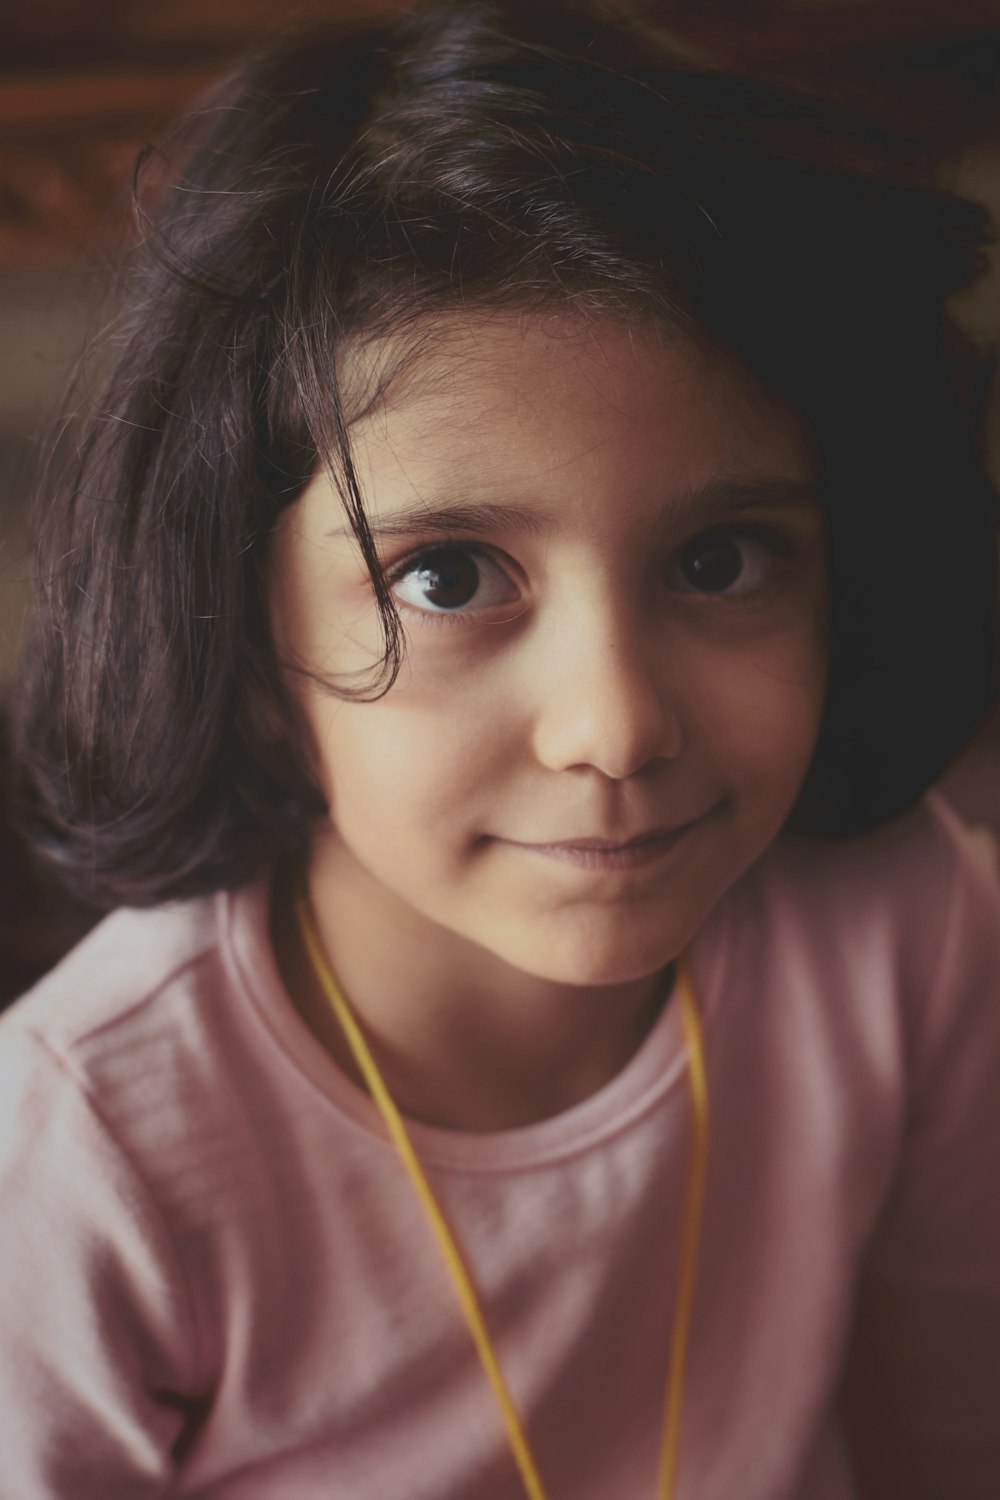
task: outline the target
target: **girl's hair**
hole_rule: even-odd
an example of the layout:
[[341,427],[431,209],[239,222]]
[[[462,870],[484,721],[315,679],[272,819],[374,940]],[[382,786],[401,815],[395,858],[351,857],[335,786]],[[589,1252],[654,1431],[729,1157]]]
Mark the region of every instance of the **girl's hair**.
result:
[[648,320],[730,353],[798,408],[817,444],[830,539],[830,677],[826,720],[794,821],[802,830],[840,835],[869,827],[911,805],[970,735],[994,697],[996,650],[995,509],[958,377],[969,352],[945,317],[942,301],[983,267],[986,214],[900,170],[899,144],[844,122],[829,105],[691,64],[663,35],[587,0],[453,0],[365,30],[336,28],[282,40],[201,105],[169,145],[184,160],[137,255],[116,365],[62,483],[16,709],[25,809],[38,847],[79,891],[104,902],[143,904],[243,882],[274,856],[301,852],[324,807],[309,769],[308,738],[268,630],[268,543],[278,517],[322,464],[330,465],[373,580],[385,638],[384,667],[367,681],[330,683],[330,691],[370,698],[389,688],[399,664],[402,632],[372,542],[350,460],[348,430],[357,407],[342,390],[344,345],[389,334],[412,354],[436,312],[559,306]]

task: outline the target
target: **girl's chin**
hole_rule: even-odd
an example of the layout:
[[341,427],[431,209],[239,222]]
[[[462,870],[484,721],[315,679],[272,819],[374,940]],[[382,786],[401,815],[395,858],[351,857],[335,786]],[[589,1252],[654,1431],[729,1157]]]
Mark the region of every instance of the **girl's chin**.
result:
[[661,931],[655,944],[643,945],[616,943],[598,951],[592,944],[569,945],[566,951],[552,943],[538,949],[533,945],[515,949],[505,945],[493,949],[494,955],[541,982],[582,989],[609,988],[638,983],[663,971],[678,957],[686,945],[684,941],[665,946]]

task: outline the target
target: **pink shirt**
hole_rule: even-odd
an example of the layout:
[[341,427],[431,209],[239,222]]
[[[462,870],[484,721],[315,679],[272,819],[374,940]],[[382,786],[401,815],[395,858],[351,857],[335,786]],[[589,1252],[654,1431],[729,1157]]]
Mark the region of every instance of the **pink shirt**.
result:
[[[335,1068],[284,995],[266,939],[266,890],[113,915],[0,1023],[0,1495],[3,1500],[128,1500],[164,1496],[222,1500],[517,1500],[521,1493],[498,1414],[420,1209],[370,1102]],[[956,818],[937,799],[873,836],[836,846],[782,840],[722,901],[693,943],[692,969],[704,1018],[711,1111],[710,1172],[689,1359],[677,1500],[843,1500],[862,1492],[850,1471],[867,1425],[878,1435],[866,1492],[881,1499],[996,1500],[1000,1484],[1000,887]],[[468,1258],[551,1500],[653,1500],[677,1265],[680,1203],[690,1135],[684,1047],[677,1006],[670,1003],[636,1055],[606,1088],[563,1115],[523,1129],[477,1136],[414,1125],[413,1139]],[[835,1405],[864,1255],[866,1270],[848,1429]]]

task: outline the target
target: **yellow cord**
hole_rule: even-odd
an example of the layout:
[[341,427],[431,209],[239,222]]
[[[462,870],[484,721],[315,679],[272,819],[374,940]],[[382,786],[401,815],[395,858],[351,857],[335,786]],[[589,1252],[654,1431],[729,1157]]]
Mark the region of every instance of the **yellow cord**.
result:
[[687,962],[685,958],[679,961],[677,977],[683,1027],[687,1044],[692,1136],[685,1186],[680,1263],[671,1346],[670,1372],[668,1381],[657,1500],[672,1500],[678,1458],[687,1348],[695,1284],[708,1159],[708,1090],[699,1012]]
[[[297,903],[303,941],[314,971],[341,1026],[356,1063],[394,1143],[438,1243],[483,1368],[498,1403],[512,1453],[529,1500],[548,1500],[514,1402],[503,1376],[469,1274],[442,1211],[433,1194],[398,1111],[388,1091],[364,1037],[335,980],[320,941],[304,880]],[[677,977],[683,1025],[687,1044],[692,1122],[692,1140],[685,1189],[678,1292],[673,1330],[657,1500],[673,1500],[680,1437],[684,1376],[707,1171],[708,1123],[708,1098],[703,1046],[696,999],[685,960],[679,961]]]

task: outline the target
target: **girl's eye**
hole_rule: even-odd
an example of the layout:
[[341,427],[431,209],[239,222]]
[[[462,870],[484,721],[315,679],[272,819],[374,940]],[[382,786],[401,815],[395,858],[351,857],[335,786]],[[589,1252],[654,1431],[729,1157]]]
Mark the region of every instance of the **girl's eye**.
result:
[[487,556],[463,547],[447,546],[424,553],[397,568],[390,576],[392,591],[398,602],[426,614],[454,614],[462,611],[475,612],[515,600],[518,592],[497,563]]
[[774,539],[728,531],[704,532],[685,545],[676,558],[668,576],[668,584],[677,591],[712,596],[748,596],[764,590],[773,579],[777,556],[781,550],[780,544]]

